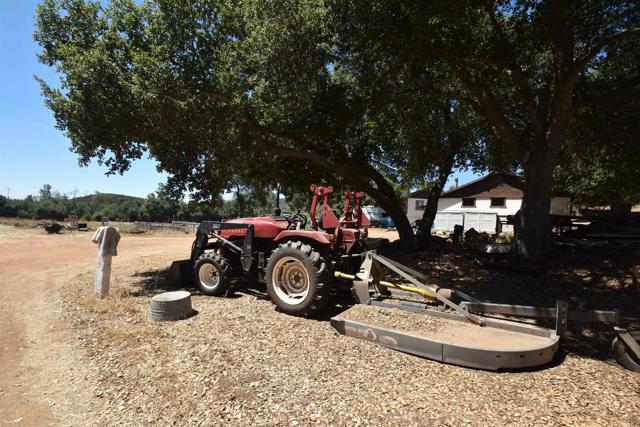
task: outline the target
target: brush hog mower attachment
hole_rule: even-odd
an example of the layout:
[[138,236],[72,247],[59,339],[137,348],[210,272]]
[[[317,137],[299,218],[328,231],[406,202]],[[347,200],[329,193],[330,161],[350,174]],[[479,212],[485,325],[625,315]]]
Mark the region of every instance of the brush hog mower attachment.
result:
[[620,365],[632,371],[640,372],[640,331],[630,331],[618,326],[619,320],[619,313],[615,310],[570,310],[566,302],[558,301],[556,307],[541,307],[490,303],[478,301],[462,301],[459,306],[470,312],[507,316],[516,316],[522,318],[547,319],[555,319],[557,336],[563,337],[566,333],[567,324],[571,321],[585,323],[592,323],[596,322],[614,325],[613,330],[615,337],[612,343],[613,355]]
[[[364,254],[364,261],[358,274],[352,275],[336,272],[336,278],[352,280],[354,296],[358,303],[381,308],[371,310],[369,315],[362,316],[361,308],[353,307],[359,310],[356,316],[350,316],[351,309],[331,319],[331,325],[340,334],[364,340],[410,354],[460,366],[491,370],[533,367],[550,363],[559,346],[559,335],[553,330],[529,324],[485,317],[468,312],[452,300],[458,299],[475,300],[462,292],[443,289],[436,290],[424,284],[425,276],[371,251]],[[419,328],[412,327],[401,329],[385,327],[378,314],[382,312],[390,317],[396,309],[426,317],[416,322],[423,326]],[[431,301],[436,301],[444,305],[446,311],[427,308],[425,304],[412,301],[398,301],[393,296],[418,295]],[[382,280],[383,266],[408,281],[411,285],[395,284]],[[369,323],[372,314],[374,321]]]
[[628,369],[635,372],[640,372],[640,331],[633,331],[631,332],[623,328],[617,327],[613,327],[617,337],[613,340],[612,347],[614,355],[619,364]]
[[[603,323],[617,325],[619,321],[618,311],[592,310],[570,310],[566,302],[558,301],[555,307],[542,307],[487,303],[456,290],[426,286],[427,278],[422,274],[371,251],[363,254],[364,259],[360,270],[355,276],[336,271],[335,278],[351,281],[354,298],[359,304],[331,319],[331,325],[340,334],[370,341],[376,344],[418,356],[462,366],[490,370],[524,368],[544,365],[552,360],[570,321]],[[640,331],[630,331],[614,325],[615,338],[612,345],[615,358],[624,367],[633,371],[640,371]],[[555,329],[545,328],[530,323],[486,316],[486,314],[536,319],[554,319]],[[384,267],[410,284],[396,284],[383,280]],[[385,326],[399,314],[404,318],[401,329]],[[407,313],[413,313],[419,317],[410,318]],[[416,295],[422,298],[419,302],[415,301]],[[412,296],[414,300],[407,300],[407,296]],[[432,303],[442,303],[438,307]]]

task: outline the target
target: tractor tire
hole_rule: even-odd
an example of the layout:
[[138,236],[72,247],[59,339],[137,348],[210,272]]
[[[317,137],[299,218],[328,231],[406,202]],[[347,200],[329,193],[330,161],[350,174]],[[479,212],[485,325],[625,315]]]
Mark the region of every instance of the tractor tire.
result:
[[207,295],[214,296],[224,296],[231,285],[232,269],[230,263],[223,257],[216,253],[205,253],[198,258],[194,266],[194,280],[196,285],[201,292]]
[[[612,343],[612,348],[614,356],[618,363],[627,369],[636,372],[640,372],[640,360],[628,349],[623,341],[616,337]],[[640,331],[635,331],[630,333],[631,335],[636,341],[640,341]]]
[[322,310],[328,301],[332,282],[329,273],[326,260],[312,246],[299,241],[290,241],[282,244],[273,251],[267,262],[266,275],[266,281],[267,291],[272,302],[283,312],[290,315],[307,317],[314,316]]

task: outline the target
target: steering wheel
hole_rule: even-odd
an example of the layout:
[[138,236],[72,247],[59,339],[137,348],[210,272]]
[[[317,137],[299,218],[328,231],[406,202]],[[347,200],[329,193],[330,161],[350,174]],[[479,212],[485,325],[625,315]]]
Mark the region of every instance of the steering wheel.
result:
[[295,219],[298,220],[300,229],[305,229],[308,220],[305,214],[300,213],[300,209],[298,209],[295,214]]
[[307,223],[307,217],[303,214],[300,213],[300,209],[299,209],[294,213],[284,212],[282,213],[282,217],[286,218],[289,223],[289,229],[293,229],[290,227],[297,222],[299,225],[299,229],[304,229]]

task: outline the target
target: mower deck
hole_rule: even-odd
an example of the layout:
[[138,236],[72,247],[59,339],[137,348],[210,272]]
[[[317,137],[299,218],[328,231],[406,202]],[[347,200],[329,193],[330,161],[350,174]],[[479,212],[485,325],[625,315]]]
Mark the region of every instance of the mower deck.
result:
[[[469,321],[461,315],[441,311],[406,307],[401,305],[371,300],[371,305],[359,304],[331,319],[331,325],[340,334],[369,341],[382,346],[421,357],[461,366],[490,370],[521,368],[540,366],[550,362],[559,346],[559,336],[552,330],[532,325],[495,319],[487,319],[485,326],[480,326]],[[417,317],[414,313],[422,314]]]
[[[331,325],[340,334],[365,340],[403,352],[438,361],[467,367],[493,370],[534,367],[549,363],[558,349],[561,334],[554,330],[530,324],[482,316],[463,309],[454,299],[477,301],[468,295],[457,291],[438,289],[426,284],[426,277],[420,273],[374,252],[370,251],[364,254],[364,260],[357,275],[335,272],[334,277],[352,281],[352,292],[358,304],[350,309],[331,319]],[[381,279],[385,277],[384,268],[390,270],[409,284],[395,284]],[[424,298],[422,303],[402,299],[402,294],[408,293]],[[558,307],[560,324],[565,325],[566,304]],[[435,303],[440,303],[439,309],[428,308]]]

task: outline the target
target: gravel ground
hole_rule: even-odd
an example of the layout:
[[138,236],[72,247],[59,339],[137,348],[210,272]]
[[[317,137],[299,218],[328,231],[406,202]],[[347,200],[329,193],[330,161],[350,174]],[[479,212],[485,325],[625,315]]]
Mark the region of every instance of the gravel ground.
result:
[[[141,258],[125,263],[114,263],[112,297],[99,302],[90,297],[92,272],[76,277],[65,290],[65,317],[73,323],[81,365],[77,368],[93,387],[83,425],[391,425],[640,425],[640,375],[623,370],[612,361],[570,348],[552,366],[533,371],[496,373],[458,367],[421,359],[333,333],[327,321],[291,317],[277,312],[261,290],[241,290],[229,298],[192,297],[196,315],[183,321],[154,324],[145,319],[150,294],[171,288],[161,277],[175,254]],[[463,269],[457,256],[427,257],[413,265],[431,273],[446,285],[472,290],[471,281],[477,281],[479,293],[488,290],[486,281],[497,283],[497,277],[516,277],[511,273],[487,271],[470,265]],[[637,267],[631,266],[631,275],[637,283]],[[524,278],[523,283],[539,282],[539,278]]]

